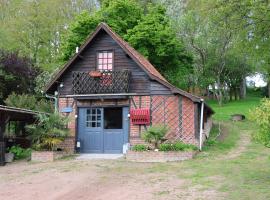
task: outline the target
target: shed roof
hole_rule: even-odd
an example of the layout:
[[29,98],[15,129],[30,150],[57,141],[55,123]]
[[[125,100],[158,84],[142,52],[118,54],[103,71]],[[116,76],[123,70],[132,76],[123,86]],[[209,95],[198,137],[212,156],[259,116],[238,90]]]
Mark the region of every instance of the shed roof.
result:
[[8,118],[9,121],[26,121],[33,120],[35,116],[36,115],[41,112],[26,109],[13,107],[8,106],[0,105],[0,115],[5,118]]

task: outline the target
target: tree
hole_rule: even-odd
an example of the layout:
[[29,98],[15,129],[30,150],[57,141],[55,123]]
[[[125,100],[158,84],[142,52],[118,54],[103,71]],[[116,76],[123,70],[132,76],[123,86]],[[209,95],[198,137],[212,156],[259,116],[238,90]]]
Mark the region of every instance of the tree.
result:
[[132,0],[123,0],[107,1],[107,0],[102,2],[102,8],[98,11],[92,14],[87,11],[84,11],[76,17],[74,21],[70,25],[67,35],[64,37],[64,41],[62,45],[62,52],[64,61],[68,60],[75,52],[76,47],[79,47],[85,40],[89,34],[91,34],[100,22],[105,22],[112,27],[114,31],[123,37],[127,32],[127,30],[133,28],[138,22],[140,20],[143,13],[142,10],[136,2]]
[[7,106],[15,107],[20,108],[28,109],[42,112],[49,113],[53,113],[54,109],[53,103],[48,100],[41,98],[36,97],[35,95],[29,94],[17,94],[13,92],[12,92],[4,101]]
[[53,71],[58,65],[59,47],[61,43],[61,37],[66,31],[66,29],[70,21],[74,19],[74,16],[82,11],[83,9],[91,12],[97,8],[96,1],[92,0],[68,0],[64,1],[60,0],[49,0],[45,1],[41,0],[30,1],[20,0],[7,0],[1,1],[0,12],[0,40],[1,38],[0,48],[12,51],[18,51],[20,55],[28,56],[33,61],[34,65],[49,71]]
[[36,69],[33,65],[32,60],[27,57],[25,57],[19,56],[18,52],[9,52],[1,50],[0,51],[0,101],[2,101],[13,91],[19,93],[28,93],[33,92],[35,84],[34,81],[35,76],[39,73],[38,69]]
[[114,1],[103,1],[101,10],[92,15],[87,12],[81,13],[71,25],[63,46],[63,56],[64,60],[68,60],[75,50],[77,46],[80,46],[85,40],[88,34],[93,32],[98,23],[103,21],[113,28],[118,34],[124,38],[136,49],[149,59],[166,78],[173,83],[178,86],[187,88],[188,84],[187,78],[188,79],[192,69],[191,67],[192,57],[188,54],[183,45],[181,40],[177,39],[175,31],[171,27],[171,23],[169,19],[166,15],[166,10],[160,5],[153,6],[149,5],[145,14],[136,1],[120,0]]
[[132,29],[128,29],[128,33],[125,38],[133,47],[141,53],[164,75],[170,81],[177,86],[187,88],[187,81],[188,75],[192,72],[191,69],[192,58],[185,49],[181,40],[177,39],[175,31],[172,29],[170,19],[166,16],[166,12],[165,8],[160,5],[150,6],[148,9],[148,13],[144,16],[142,18],[139,24]]
[[[247,33],[241,29],[247,24],[247,20],[241,15],[237,13],[237,9],[242,6],[242,2],[239,2],[232,0],[228,2],[215,0],[210,2],[208,1],[192,1],[192,0],[183,5],[182,15],[174,15],[174,12],[170,12],[171,17],[175,20],[176,28],[179,37],[184,39],[185,45],[194,57],[194,71],[193,82],[194,86],[201,89],[203,94],[203,90],[208,88],[210,84],[221,106],[228,92],[227,88],[230,81],[228,78],[228,73],[233,74],[230,72],[236,71],[240,66],[229,67],[227,62],[229,57],[228,56],[232,51],[237,52],[243,46],[239,45],[246,40],[242,39],[247,37]],[[239,54],[240,60],[246,59],[246,54],[243,53]]]
[[26,127],[27,131],[32,142],[33,148],[36,150],[44,150],[55,151],[58,144],[59,145],[69,134],[69,130],[67,127],[68,121],[69,123],[69,118],[63,117],[61,114],[57,113],[52,114],[48,115],[39,113],[37,116],[38,121],[36,124],[28,125]]

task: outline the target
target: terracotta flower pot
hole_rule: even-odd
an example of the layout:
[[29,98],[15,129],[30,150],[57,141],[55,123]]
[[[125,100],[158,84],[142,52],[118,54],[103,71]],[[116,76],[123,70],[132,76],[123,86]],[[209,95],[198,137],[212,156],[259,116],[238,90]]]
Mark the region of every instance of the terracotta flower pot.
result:
[[14,158],[14,153],[5,153],[5,162],[9,163],[13,162]]
[[89,76],[96,78],[98,78],[102,76],[102,73],[99,71],[90,71],[89,74]]

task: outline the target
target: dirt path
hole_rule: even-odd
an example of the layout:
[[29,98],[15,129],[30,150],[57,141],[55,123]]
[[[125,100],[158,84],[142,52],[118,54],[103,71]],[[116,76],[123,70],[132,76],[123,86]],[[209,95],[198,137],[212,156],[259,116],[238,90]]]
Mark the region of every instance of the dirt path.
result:
[[[219,193],[212,189],[204,190],[197,186],[193,186],[189,180],[179,178],[175,172],[169,171],[162,172],[159,170],[160,164],[142,163],[131,163],[123,161],[72,161],[58,161],[54,163],[31,163],[23,162],[13,164],[0,168],[0,197],[6,200],[74,200],[89,200],[122,200],[126,199],[133,200],[152,200],[199,199],[207,199],[212,196],[215,199],[219,199]],[[172,166],[179,166],[175,162]]]
[[228,153],[225,158],[228,159],[233,159],[241,155],[247,148],[247,147],[250,143],[250,132],[248,131],[241,131],[239,141],[238,139],[237,147]]
[[[233,159],[241,155],[247,148],[247,147],[250,143],[251,132],[246,130],[241,130],[240,132],[240,136],[238,141],[237,142],[236,147],[223,156],[222,156],[217,159]],[[228,134],[228,130],[225,129],[221,131],[225,132],[221,134],[219,138],[220,139],[221,137],[223,141],[227,136],[229,133]]]

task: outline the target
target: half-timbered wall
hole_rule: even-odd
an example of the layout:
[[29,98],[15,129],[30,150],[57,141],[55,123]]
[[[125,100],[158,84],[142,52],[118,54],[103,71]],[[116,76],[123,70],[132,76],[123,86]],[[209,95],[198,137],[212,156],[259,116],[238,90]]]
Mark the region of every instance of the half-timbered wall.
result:
[[[197,119],[197,116],[195,112],[196,105],[189,99],[185,97],[178,95],[152,95],[150,96],[140,96],[132,97],[130,105],[131,109],[140,108],[149,108],[151,112],[151,125],[166,125],[169,130],[166,136],[167,139],[171,141],[175,141],[179,140],[188,143],[197,145],[198,143],[197,139],[195,138],[196,126],[197,121],[194,119]],[[134,144],[143,143],[141,137],[141,133],[148,128],[142,125],[136,125],[130,124],[130,141],[132,145]]]

